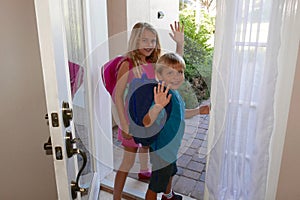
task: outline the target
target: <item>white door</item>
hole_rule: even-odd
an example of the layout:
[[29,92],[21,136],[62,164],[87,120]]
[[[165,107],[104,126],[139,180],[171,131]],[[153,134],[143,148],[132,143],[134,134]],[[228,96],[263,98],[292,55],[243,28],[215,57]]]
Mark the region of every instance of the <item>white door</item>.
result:
[[[48,117],[56,180],[58,198],[63,200],[72,199],[98,199],[100,190],[100,180],[113,168],[111,137],[111,123],[106,122],[111,119],[109,96],[100,92],[104,90],[98,76],[93,74],[97,73],[97,67],[108,60],[108,51],[106,42],[107,36],[106,14],[106,5],[105,0],[84,1],[80,0],[35,0],[36,16],[40,47],[40,52],[42,64]],[[94,102],[99,103],[95,107]],[[101,113],[96,111],[101,109]]]

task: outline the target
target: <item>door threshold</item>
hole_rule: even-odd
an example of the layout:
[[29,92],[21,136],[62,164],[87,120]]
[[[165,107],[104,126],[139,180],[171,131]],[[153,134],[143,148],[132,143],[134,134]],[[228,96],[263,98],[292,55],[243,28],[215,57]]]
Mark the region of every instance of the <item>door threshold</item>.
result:
[[[122,198],[122,200],[142,200],[142,198],[140,198],[134,195],[135,194],[130,194],[123,191]],[[110,194],[110,196],[113,196],[113,188],[110,187],[106,185],[102,184],[101,183],[100,190],[106,192]]]
[[[147,190],[148,186],[148,183],[143,182],[130,177],[127,177],[122,196],[122,199],[131,200],[144,200],[145,198],[145,194]],[[106,176],[101,182],[100,190],[102,190],[104,191],[112,194],[113,192],[114,181],[115,175],[117,173],[113,172]],[[194,200],[196,199],[180,194],[183,196],[183,200]],[[157,195],[157,200],[160,200],[162,195],[161,193]]]
[[[148,186],[148,184],[137,180],[130,177],[127,177],[125,185],[123,191],[122,198],[123,198],[127,200],[142,200],[145,198],[145,194],[147,190]],[[116,172],[112,172],[101,181],[100,189],[104,191],[108,192],[112,194],[113,193],[113,189],[115,176]]]

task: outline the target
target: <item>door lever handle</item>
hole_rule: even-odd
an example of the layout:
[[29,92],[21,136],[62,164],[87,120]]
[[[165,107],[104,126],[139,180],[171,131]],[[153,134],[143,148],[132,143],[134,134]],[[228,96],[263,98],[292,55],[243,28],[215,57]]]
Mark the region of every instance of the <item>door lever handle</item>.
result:
[[86,153],[81,150],[77,148],[74,148],[73,144],[77,142],[76,141],[79,139],[75,138],[73,140],[72,133],[73,132],[67,131],[66,134],[66,149],[68,158],[72,157],[73,155],[78,154],[82,157],[83,161],[83,163],[77,175],[76,180],[71,182],[71,186],[72,198],[75,199],[77,198],[77,192],[80,192],[82,196],[83,195],[87,195],[88,193],[88,188],[83,188],[79,186],[79,180],[83,171],[85,168],[87,164],[87,158]]
[[71,190],[72,198],[75,199],[77,198],[77,192],[80,192],[82,196],[83,195],[87,195],[88,193],[88,188],[83,188],[79,186],[79,180],[84,169],[87,163],[87,158],[86,153],[82,151],[79,149],[77,149],[78,154],[82,156],[83,162],[83,163],[77,175],[76,180],[77,181],[72,181],[71,184]]

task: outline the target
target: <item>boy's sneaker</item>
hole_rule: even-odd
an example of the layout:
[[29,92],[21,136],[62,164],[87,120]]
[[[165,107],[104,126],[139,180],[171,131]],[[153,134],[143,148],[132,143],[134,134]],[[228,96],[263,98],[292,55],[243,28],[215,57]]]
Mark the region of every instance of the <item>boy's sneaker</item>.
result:
[[165,196],[163,194],[161,200],[182,200],[182,196],[177,194],[176,194],[172,191],[173,196],[171,196],[173,197],[169,199]]
[[151,175],[151,171],[142,171],[138,173],[138,178],[141,179],[150,179]]

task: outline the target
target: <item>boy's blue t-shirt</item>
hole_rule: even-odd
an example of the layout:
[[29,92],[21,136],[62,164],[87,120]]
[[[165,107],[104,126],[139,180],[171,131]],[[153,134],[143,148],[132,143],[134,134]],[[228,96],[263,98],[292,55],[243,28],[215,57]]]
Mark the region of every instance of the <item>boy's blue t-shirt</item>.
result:
[[[171,99],[172,103],[172,108],[171,113],[168,120],[167,120],[155,141],[150,145],[152,152],[156,154],[165,161],[169,163],[175,162],[177,159],[177,155],[180,147],[184,132],[185,126],[184,115],[185,117],[185,104],[177,90],[169,90],[172,95]],[[158,122],[160,118],[164,117],[160,115],[157,120]],[[163,112],[160,113],[163,115]]]

